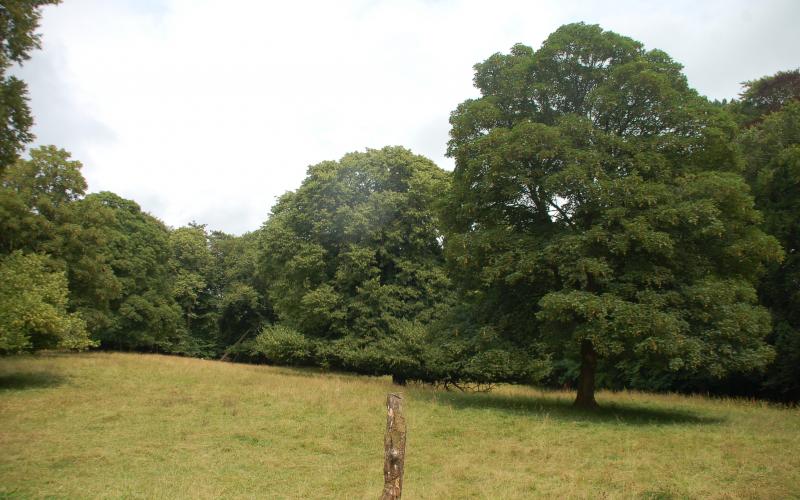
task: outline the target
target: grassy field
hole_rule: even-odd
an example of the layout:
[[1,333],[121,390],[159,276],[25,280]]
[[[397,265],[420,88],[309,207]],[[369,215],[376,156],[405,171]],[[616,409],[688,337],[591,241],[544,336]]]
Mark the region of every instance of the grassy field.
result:
[[[163,498],[377,498],[381,489],[385,394],[398,388],[385,379],[150,355],[96,353],[0,358],[0,498],[83,498],[90,497]],[[411,386],[402,389],[409,428],[404,498],[519,498],[542,497],[630,498],[800,498],[800,411],[741,401],[628,393],[599,393],[600,413],[586,413],[571,409],[572,394],[503,386],[487,394],[464,394]]]

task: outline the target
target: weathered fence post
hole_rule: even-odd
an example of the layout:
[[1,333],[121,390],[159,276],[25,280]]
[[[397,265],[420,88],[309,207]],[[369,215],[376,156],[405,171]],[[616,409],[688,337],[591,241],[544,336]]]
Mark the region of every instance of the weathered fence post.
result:
[[406,436],[406,424],[401,401],[401,396],[389,393],[387,397],[387,426],[384,441],[385,452],[384,471],[384,487],[381,500],[393,500],[401,498],[404,467]]

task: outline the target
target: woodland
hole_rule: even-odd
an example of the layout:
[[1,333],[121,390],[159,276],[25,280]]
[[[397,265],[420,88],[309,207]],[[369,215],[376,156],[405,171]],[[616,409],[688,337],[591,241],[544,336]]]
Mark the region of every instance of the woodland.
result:
[[464,101],[452,113],[448,155],[456,161],[453,172],[398,145],[356,152],[311,166],[300,187],[281,196],[259,229],[239,236],[210,230],[200,221],[175,229],[113,192],[90,193],[79,162],[57,146],[35,146],[25,82],[10,74],[41,44],[37,30],[43,1],[3,3],[0,13],[0,311],[0,354],[7,356],[39,350],[98,350],[172,354],[189,357],[322,368],[465,389],[505,382],[572,389],[579,407],[596,407],[596,388],[743,396],[796,403],[800,398],[800,72],[793,68],[744,83],[738,99],[712,102],[690,87],[678,61],[625,36],[583,22],[559,27],[537,49],[520,44],[474,65],[474,83],[481,97]]

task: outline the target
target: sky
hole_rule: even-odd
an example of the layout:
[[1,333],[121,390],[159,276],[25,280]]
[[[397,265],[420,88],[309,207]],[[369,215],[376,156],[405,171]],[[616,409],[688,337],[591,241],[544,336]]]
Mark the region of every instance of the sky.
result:
[[71,152],[80,161],[91,192],[112,191],[135,202],[170,226],[178,227],[193,221],[236,235],[259,228],[278,196],[301,185],[308,166],[368,148],[401,145],[451,171],[454,162],[445,156],[450,113],[464,100],[475,96],[472,65],[519,42],[536,48],[561,24],[582,21],[640,40],[647,49],[662,49],[683,65],[690,85],[711,99],[734,98],[741,90],[741,82],[800,67],[800,0],[589,1],[351,0],[308,2],[217,0],[66,0],[61,5],[44,7],[41,30],[43,46],[17,73],[28,83],[38,145],[54,144]]

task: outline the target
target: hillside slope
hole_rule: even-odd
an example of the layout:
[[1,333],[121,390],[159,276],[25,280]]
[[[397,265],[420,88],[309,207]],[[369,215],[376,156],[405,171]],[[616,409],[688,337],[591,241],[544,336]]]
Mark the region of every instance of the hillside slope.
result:
[[[377,498],[381,488],[385,394],[398,389],[385,379],[152,355],[94,353],[0,358],[0,498],[79,497],[184,498],[249,497],[282,498]],[[403,389],[409,428],[404,498],[648,497],[769,498],[800,497],[800,411],[750,402],[630,393],[599,393],[602,410],[595,414],[573,411],[571,393],[545,392],[526,387],[499,387],[487,394],[464,394],[411,386]]]

